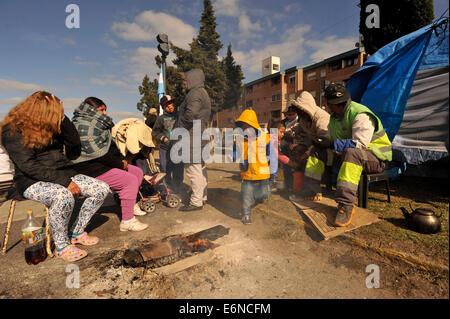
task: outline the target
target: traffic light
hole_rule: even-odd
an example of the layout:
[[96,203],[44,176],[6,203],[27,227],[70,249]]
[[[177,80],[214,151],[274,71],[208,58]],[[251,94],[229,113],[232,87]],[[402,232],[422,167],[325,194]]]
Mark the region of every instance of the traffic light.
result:
[[157,35],[157,41],[159,42],[158,49],[161,53],[162,54],[162,58],[165,59],[169,53],[169,48],[168,37],[167,35],[162,33]]

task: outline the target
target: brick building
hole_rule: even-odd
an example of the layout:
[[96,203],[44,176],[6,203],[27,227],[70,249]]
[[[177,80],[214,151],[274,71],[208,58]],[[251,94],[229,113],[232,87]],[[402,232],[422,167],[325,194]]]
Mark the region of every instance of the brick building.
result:
[[311,93],[315,99],[318,106],[325,106],[324,89],[330,82],[342,82],[345,84],[352,74],[360,68],[364,62],[366,57],[365,52],[361,49],[357,48],[329,58],[317,63],[311,64],[303,67],[304,78],[303,89]]
[[[331,82],[341,82],[345,83],[355,71],[361,67],[365,60],[366,56],[363,48],[357,48],[332,57],[319,62],[303,66],[294,66],[283,71],[273,72],[261,78],[245,84],[241,103],[242,107],[238,106],[232,109],[219,112],[213,120],[213,125],[220,128],[233,126],[234,121],[239,115],[243,108],[253,108],[257,114],[260,124],[265,124],[273,117],[283,117],[282,111],[286,110],[288,101],[298,96],[301,91],[307,90],[315,97],[317,105],[321,106],[325,105],[325,101],[323,91],[326,85]],[[263,60],[263,74],[267,74],[267,64],[268,59]],[[279,58],[273,57],[278,62],[277,66],[279,71]]]

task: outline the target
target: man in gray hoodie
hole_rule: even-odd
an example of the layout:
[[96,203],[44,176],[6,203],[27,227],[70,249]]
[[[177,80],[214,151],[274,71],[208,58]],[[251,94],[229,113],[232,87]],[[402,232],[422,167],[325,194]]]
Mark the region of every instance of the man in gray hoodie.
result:
[[203,147],[210,141],[202,141],[202,134],[207,127],[210,120],[211,112],[211,104],[210,99],[204,85],[205,77],[204,72],[200,69],[194,69],[180,74],[182,81],[183,90],[187,92],[186,96],[179,108],[178,118],[174,128],[183,128],[189,131],[190,142],[189,157],[189,161],[185,163],[185,167],[186,175],[191,182],[192,192],[189,203],[179,209],[182,211],[188,211],[201,210],[205,201],[207,200],[207,175],[205,163],[201,156]]

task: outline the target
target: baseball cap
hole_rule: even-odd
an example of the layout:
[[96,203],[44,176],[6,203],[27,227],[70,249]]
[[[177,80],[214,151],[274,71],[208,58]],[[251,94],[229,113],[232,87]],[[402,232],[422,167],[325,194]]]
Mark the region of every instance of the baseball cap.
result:
[[165,96],[161,97],[160,101],[160,105],[163,107],[170,103],[170,102],[174,102],[175,99],[173,98],[169,95],[163,95]]
[[326,97],[328,103],[333,104],[339,104],[347,101],[350,97],[350,95],[346,89],[345,86],[339,83],[335,83],[333,82],[325,88],[325,99]]

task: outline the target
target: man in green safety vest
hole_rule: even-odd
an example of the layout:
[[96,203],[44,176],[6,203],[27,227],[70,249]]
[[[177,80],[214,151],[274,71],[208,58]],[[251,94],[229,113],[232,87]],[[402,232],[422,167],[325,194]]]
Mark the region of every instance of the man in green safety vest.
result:
[[334,149],[336,156],[333,162],[340,167],[337,179],[337,187],[335,199],[338,204],[334,224],[339,227],[350,225],[354,210],[354,204],[360,179],[362,172],[373,173],[383,172],[387,162],[392,160],[392,150],[391,143],[380,120],[368,107],[352,101],[349,93],[342,84],[332,83],[325,90],[325,96],[327,100],[327,104],[331,112],[330,121],[328,128],[331,139],[323,142],[316,141],[317,145],[311,152],[306,164],[303,190],[295,196],[297,200],[312,200],[319,201],[322,197],[320,183],[328,159],[326,148]]

